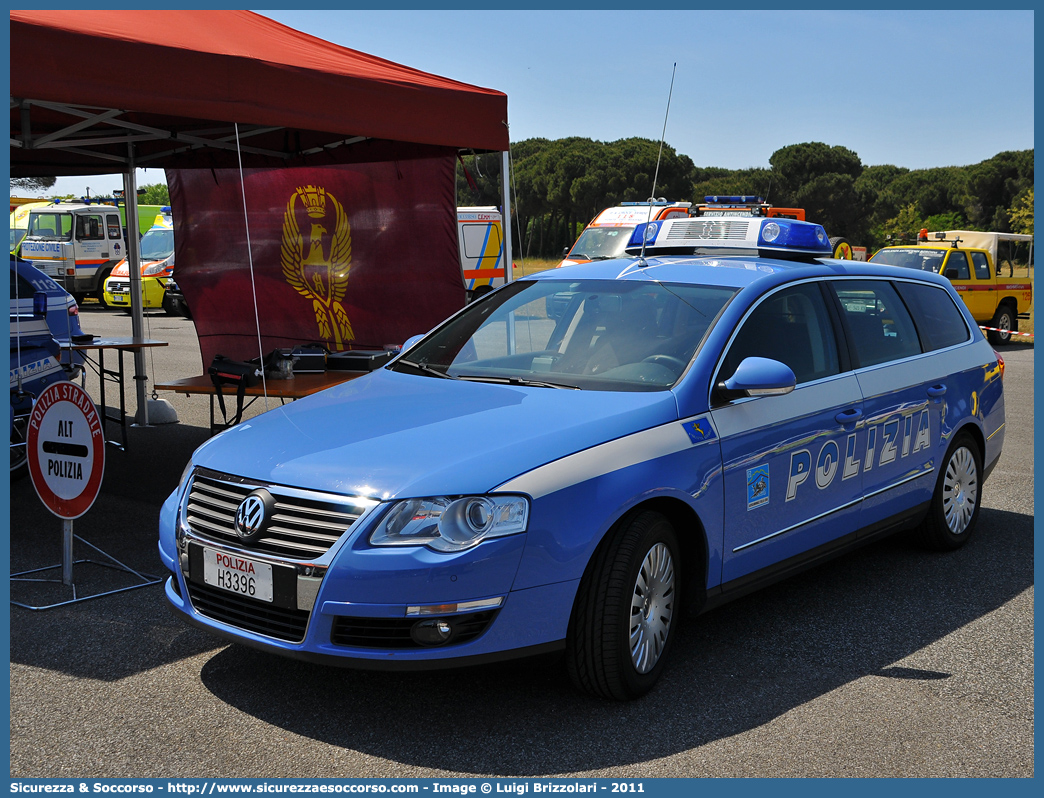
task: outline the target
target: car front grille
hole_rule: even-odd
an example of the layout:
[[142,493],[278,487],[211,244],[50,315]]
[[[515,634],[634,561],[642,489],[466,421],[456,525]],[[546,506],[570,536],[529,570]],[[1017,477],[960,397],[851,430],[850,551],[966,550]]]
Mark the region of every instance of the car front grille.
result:
[[203,584],[188,581],[188,594],[194,609],[202,615],[238,628],[289,642],[301,642],[304,638],[310,612],[306,610],[281,608]]
[[106,287],[110,293],[125,292],[129,292],[129,282],[124,282],[109,280]]
[[[369,500],[334,496],[287,489],[274,485],[251,482],[199,468],[194,475],[187,502],[186,519],[190,528],[197,536],[226,544],[233,544],[247,554],[260,553],[302,560],[314,560],[327,552],[361,515],[370,504]],[[266,488],[276,500],[273,515],[263,537],[247,546],[235,532],[234,521],[237,509],[248,494],[260,487]]]
[[[429,617],[387,618],[352,617],[342,616],[335,619],[331,635],[331,642],[335,645],[358,648],[407,649],[432,648],[418,644],[411,636],[412,626]],[[453,627],[452,637],[443,645],[459,644],[475,639],[487,629],[498,610],[488,610],[480,612],[444,617]]]

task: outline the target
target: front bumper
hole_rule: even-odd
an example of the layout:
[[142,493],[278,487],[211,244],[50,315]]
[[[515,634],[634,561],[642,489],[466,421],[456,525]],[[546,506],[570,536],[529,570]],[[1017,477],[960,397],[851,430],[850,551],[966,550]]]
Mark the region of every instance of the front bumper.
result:
[[[130,284],[129,278],[110,278],[106,282],[104,288],[104,295],[107,304],[117,307],[131,307]],[[166,281],[170,278],[142,277],[143,307],[149,309],[162,307],[162,303]]]
[[[326,554],[308,562],[262,552],[194,532],[179,512],[177,493],[167,499],[160,516],[160,557],[171,574],[164,591],[173,611],[188,622],[236,642],[294,658],[362,668],[413,669],[452,667],[550,652],[562,648],[579,579],[520,590],[511,590],[525,544],[525,534],[493,539],[459,554],[446,555],[421,547],[376,548],[366,542],[379,511],[359,518]],[[274,594],[271,602],[244,596],[204,583],[204,546],[273,565]],[[417,642],[413,632],[417,623],[442,621],[454,631],[441,646]],[[466,602],[486,602],[481,608],[448,606]]]

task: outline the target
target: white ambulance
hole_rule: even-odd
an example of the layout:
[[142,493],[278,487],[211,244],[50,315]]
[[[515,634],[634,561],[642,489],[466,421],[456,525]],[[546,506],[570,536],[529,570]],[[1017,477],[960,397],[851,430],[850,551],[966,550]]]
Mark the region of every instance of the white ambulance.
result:
[[506,283],[505,252],[502,213],[496,206],[457,207],[457,218],[458,240],[462,277],[469,301]]
[[559,267],[599,260],[621,257],[635,227],[646,222],[690,216],[691,202],[668,202],[665,198],[640,202],[625,202],[602,211],[588,224],[571,248],[566,248],[563,253],[564,258]]

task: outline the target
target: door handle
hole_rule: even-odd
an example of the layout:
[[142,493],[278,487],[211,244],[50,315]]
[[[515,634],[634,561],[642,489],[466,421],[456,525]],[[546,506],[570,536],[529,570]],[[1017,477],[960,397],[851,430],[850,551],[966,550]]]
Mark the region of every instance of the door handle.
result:
[[932,398],[939,398],[946,394],[947,388],[943,383],[942,385],[936,385],[928,388],[927,391],[928,396]]
[[835,415],[835,420],[841,425],[851,424],[859,420],[863,414],[860,408],[854,408],[849,410],[843,411]]

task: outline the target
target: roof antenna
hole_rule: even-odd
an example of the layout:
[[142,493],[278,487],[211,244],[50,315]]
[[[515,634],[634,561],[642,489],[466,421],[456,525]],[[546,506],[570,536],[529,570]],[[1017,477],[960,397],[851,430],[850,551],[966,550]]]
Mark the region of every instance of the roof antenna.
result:
[[[654,173],[654,179],[651,194],[649,200],[649,212],[646,226],[651,222],[652,211],[655,198],[655,188],[658,177],[658,172],[660,163],[671,99],[673,92],[673,85],[675,77],[677,64],[674,62],[667,106],[665,114],[665,118],[662,132],[657,161]],[[642,237],[642,246],[639,258],[638,267],[643,268],[647,266],[644,256],[647,240],[648,225],[643,232]]]

